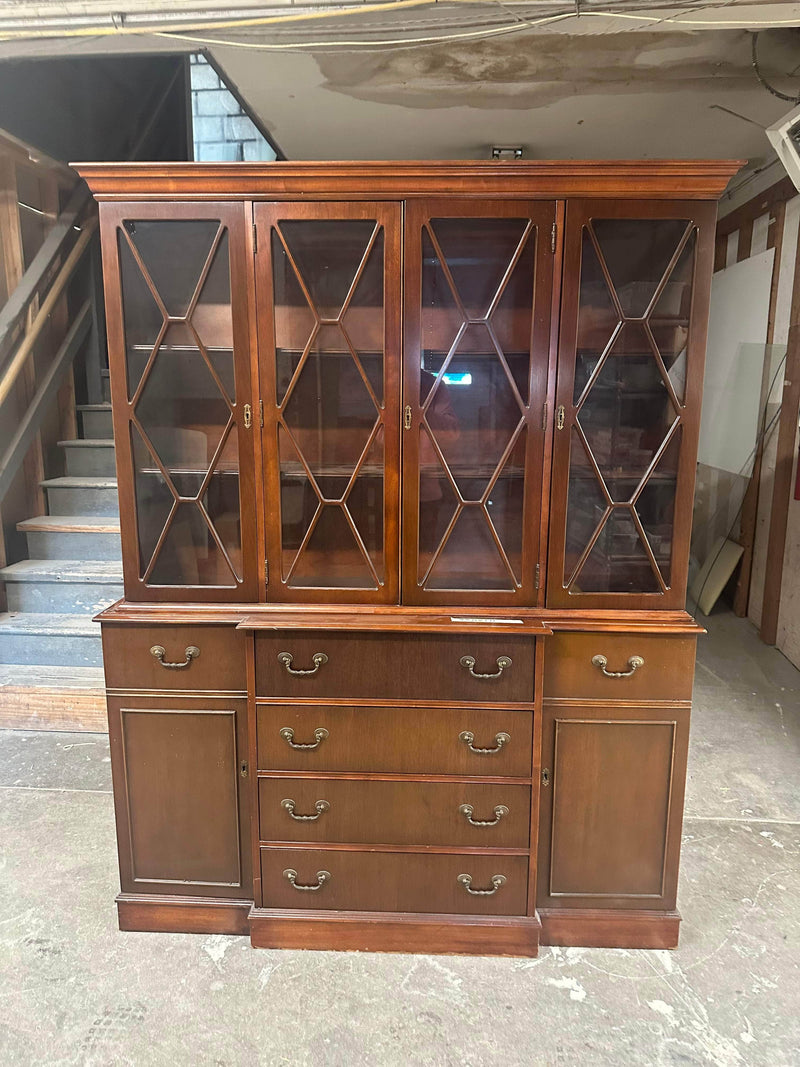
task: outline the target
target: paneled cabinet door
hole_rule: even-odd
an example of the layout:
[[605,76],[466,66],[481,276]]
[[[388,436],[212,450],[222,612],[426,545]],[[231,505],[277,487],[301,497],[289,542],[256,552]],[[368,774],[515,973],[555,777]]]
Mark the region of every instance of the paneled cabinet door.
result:
[[103,203],[100,208],[126,596],[129,600],[196,601],[253,601],[256,591],[254,481],[247,297],[248,279],[243,205],[214,203],[191,204]]
[[702,202],[655,202],[571,201],[567,205],[548,573],[548,606],[599,608],[676,608],[684,606],[700,409],[716,205]]
[[190,699],[154,694],[146,698],[108,696],[109,723],[121,881],[123,892],[204,897],[252,899],[246,716],[246,699],[194,696]]
[[643,707],[563,705],[545,705],[543,720],[538,906],[542,908],[600,908],[670,910],[675,908],[689,719],[689,707]]
[[429,200],[408,203],[405,229],[403,602],[428,604],[536,605],[542,517],[542,471],[552,297],[554,202]]
[[399,511],[400,209],[399,203],[348,203],[256,204],[255,216],[259,240],[256,260],[261,383],[264,406],[263,445],[266,552],[268,567],[266,600],[288,602],[397,602],[399,582]]

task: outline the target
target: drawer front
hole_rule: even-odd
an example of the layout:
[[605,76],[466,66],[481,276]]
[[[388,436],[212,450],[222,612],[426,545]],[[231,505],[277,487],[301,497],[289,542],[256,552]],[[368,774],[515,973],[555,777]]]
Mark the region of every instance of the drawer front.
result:
[[446,783],[348,780],[342,779],[263,778],[259,780],[260,833],[262,840],[397,845],[441,845],[498,848],[527,848],[530,835],[530,790],[529,786],[474,783]]
[[[545,639],[544,674],[544,695],[582,699],[616,700],[691,699],[696,641],[695,636],[679,637],[630,633],[558,633]],[[628,675],[620,677],[609,677],[607,672]],[[592,660],[604,656],[605,664]]]
[[337,771],[363,773],[432,774],[531,778],[533,712],[476,708],[417,708],[258,704],[257,709],[258,769],[315,772]]
[[[107,688],[158,690],[190,690],[246,692],[245,635],[231,626],[199,625],[117,625],[104,623],[102,627],[104,662]],[[152,649],[164,650],[156,655]],[[170,666],[170,664],[187,664],[183,666]]]
[[[256,684],[258,696],[274,696],[327,698],[471,701],[484,703],[533,701],[534,639],[515,635],[423,634],[370,634],[335,631],[292,632],[256,635]],[[461,660],[471,656],[473,674]],[[500,671],[497,662],[505,659],[512,661]],[[291,663],[281,663],[284,652],[291,657]],[[297,670],[314,673],[291,674]],[[320,663],[320,654],[328,658]],[[474,677],[479,673],[492,677]]]
[[[265,848],[261,849],[263,907],[336,910],[472,914],[525,915],[527,899],[528,858],[524,856],[473,854],[430,855],[415,853],[391,853],[312,849]],[[493,890],[492,878],[499,876],[505,880],[491,895],[472,895],[458,879],[463,873],[469,876],[472,889]],[[297,887],[320,885],[320,872],[329,874],[318,889],[302,889]],[[283,873],[288,870],[296,873],[295,884]]]

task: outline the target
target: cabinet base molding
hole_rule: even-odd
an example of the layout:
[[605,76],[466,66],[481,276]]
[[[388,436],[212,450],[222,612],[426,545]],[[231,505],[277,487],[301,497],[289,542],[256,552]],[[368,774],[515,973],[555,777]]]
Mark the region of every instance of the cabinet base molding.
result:
[[392,913],[337,912],[325,914],[279,909],[254,909],[250,910],[250,934],[252,947],[322,950],[510,956],[536,957],[538,953],[540,922],[538,917],[486,917]]
[[677,947],[681,917],[678,911],[654,912],[631,910],[571,909],[540,909],[541,929],[541,944],[547,946],[605,948],[650,949],[671,949]]
[[149,896],[121,893],[116,897],[119,930],[127,931],[246,935],[249,931],[247,918],[252,906],[251,901],[165,896]]

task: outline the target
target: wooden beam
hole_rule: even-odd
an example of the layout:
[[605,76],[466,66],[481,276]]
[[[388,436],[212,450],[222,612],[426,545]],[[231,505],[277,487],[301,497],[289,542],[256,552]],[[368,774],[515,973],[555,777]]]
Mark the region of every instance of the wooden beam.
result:
[[779,422],[776,463],[774,477],[760,636],[764,642],[771,645],[776,643],[780,608],[783,567],[788,518],[800,407],[800,239],[799,235],[796,253],[784,379]]
[[48,405],[55,396],[64,374],[71,367],[73,359],[88,334],[91,323],[90,303],[87,299],[74,319],[69,331],[43,378],[26,412],[4,454],[0,458],[0,501],[8,489],[32,441],[36,435]]
[[[754,545],[756,533],[760,487],[765,442],[762,437],[766,421],[766,406],[759,427],[753,469],[743,501],[740,526],[740,541],[744,549],[733,601],[734,613],[739,617],[745,617],[748,612]],[[762,385],[761,392],[765,405],[769,395],[772,370],[770,349],[774,339],[775,315],[779,282],[786,202],[782,201],[775,205],[774,218],[769,229],[768,248],[775,248],[771,280],[770,301],[766,342],[767,347],[762,374]]]
[[717,225],[717,237],[725,236],[741,228],[748,222],[752,223],[756,218],[773,209],[777,204],[792,199],[798,192],[791,179],[787,176],[733,211],[719,219]]

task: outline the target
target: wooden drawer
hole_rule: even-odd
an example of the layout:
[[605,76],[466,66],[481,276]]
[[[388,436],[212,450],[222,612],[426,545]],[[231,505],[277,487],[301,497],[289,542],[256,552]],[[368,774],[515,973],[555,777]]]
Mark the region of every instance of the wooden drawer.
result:
[[[246,637],[232,626],[200,625],[147,625],[102,623],[104,665],[107,687],[143,690],[197,690],[227,692],[247,692],[245,657]],[[163,663],[150,652],[155,646],[164,649]],[[179,669],[166,667],[165,663],[182,663],[188,660],[188,665]],[[189,648],[199,649],[199,655],[191,659],[187,654]]]
[[[544,676],[544,697],[610,700],[691,699],[696,641],[694,636],[682,637],[632,633],[558,633],[545,639]],[[608,677],[592,659],[601,655],[607,659],[606,670],[610,672],[630,672],[632,657],[640,657],[644,662],[627,677]]]
[[[531,777],[533,712],[477,708],[435,708],[257,704],[258,769],[292,771],[421,774],[443,774],[463,776]],[[461,735],[472,734],[472,749],[496,749],[487,753],[473,752]],[[497,735],[504,734],[508,740],[498,746]],[[317,745],[314,748],[295,748],[291,745]],[[292,731],[291,739],[281,735],[281,731]]]
[[[530,787],[521,785],[470,783],[285,778],[259,779],[260,835],[266,841],[330,842],[396,845],[441,845],[498,848],[527,848],[530,835]],[[492,822],[488,826],[472,825],[476,821]],[[461,811],[462,804],[470,806],[471,812]],[[292,801],[292,808],[287,810],[286,800]]]
[[[513,915],[526,914],[529,857],[479,854],[438,854],[276,848],[262,847],[261,852],[262,894],[264,907],[334,910]],[[470,875],[474,889],[492,889],[492,876],[501,875],[506,881],[491,895],[471,895],[458,880],[460,874]],[[326,872],[331,876],[316,891],[299,889],[283,874],[287,869],[296,872],[296,885],[318,885],[318,872]]]
[[[472,701],[483,703],[533,702],[534,639],[517,635],[354,633],[335,631],[289,631],[282,634],[256,634],[256,691],[258,696],[312,697],[319,698],[444,700],[453,702]],[[316,653],[327,657],[312,674],[292,675],[278,657],[285,652],[292,656],[291,670],[312,670]],[[475,678],[461,662],[465,656],[474,657],[474,672],[497,675],[489,678]],[[497,663],[499,657],[508,657],[512,663],[499,673]]]

